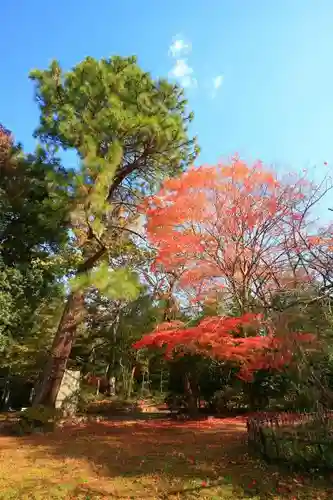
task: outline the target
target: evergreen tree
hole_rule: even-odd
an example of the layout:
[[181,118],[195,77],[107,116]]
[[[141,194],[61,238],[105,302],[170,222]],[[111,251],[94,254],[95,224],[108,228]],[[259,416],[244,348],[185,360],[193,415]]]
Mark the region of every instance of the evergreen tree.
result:
[[113,297],[134,297],[138,290],[133,280],[123,268],[109,272],[109,264],[114,263],[121,253],[133,247],[132,237],[138,237],[134,227],[136,216],[136,207],[142,196],[155,188],[163,178],[177,174],[186,168],[194,159],[198,151],[196,140],[188,138],[188,126],[194,116],[188,112],[182,89],[163,80],[154,80],[137,65],[136,58],[113,57],[98,61],[89,56],[65,75],[57,62],[53,61],[48,70],[32,72],[31,77],[35,83],[36,97],[41,113],[40,125],[35,134],[50,154],[55,154],[59,148],[75,149],[81,161],[81,167],[77,172],[72,192],[74,202],[71,207],[73,242],[80,256],[80,261],[75,270],[70,293],[53,344],[52,350],[35,403],[54,405],[69,355],[76,336],[77,327],[84,318],[83,298],[85,289],[92,285]]
[[45,306],[52,307],[51,303],[63,300],[63,285],[60,280],[64,273],[63,263],[59,259],[59,252],[67,246],[68,238],[66,227],[69,219],[67,194],[54,196],[54,187],[67,186],[70,173],[61,168],[57,162],[50,161],[41,150],[32,155],[25,155],[20,146],[15,144],[10,132],[0,125],[0,349],[1,353],[0,366],[5,366],[20,372],[26,361],[22,355],[28,351],[35,351],[36,342],[41,340],[41,327],[43,323],[43,339],[52,322],[49,317],[47,328],[45,322]]

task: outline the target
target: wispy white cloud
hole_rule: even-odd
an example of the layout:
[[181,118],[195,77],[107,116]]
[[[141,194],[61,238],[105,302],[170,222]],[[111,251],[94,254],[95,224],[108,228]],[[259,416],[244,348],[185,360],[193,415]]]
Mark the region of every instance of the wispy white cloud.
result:
[[173,40],[169,48],[169,55],[176,60],[173,66],[169,72],[169,77],[174,79],[178,81],[181,86],[188,88],[197,86],[197,81],[194,75],[194,71],[192,67],[188,64],[187,58],[184,58],[185,55],[190,53],[192,49],[191,42],[187,41],[178,34]]
[[212,79],[212,80],[213,87],[212,98],[215,98],[217,94],[217,92],[222,85],[223,83],[224,78],[223,75],[218,75]]
[[175,64],[172,68],[169,73],[169,77],[173,78],[179,81],[180,84],[184,87],[189,87],[197,85],[197,81],[193,75],[194,71],[192,67],[190,67],[185,59],[177,59]]
[[216,88],[216,90],[220,88],[223,82],[223,76],[221,75],[219,75],[213,78],[213,86],[215,90]]
[[174,58],[178,58],[183,56],[191,52],[192,48],[191,42],[185,40],[182,36],[178,35],[173,38],[173,42],[171,44],[169,48],[169,55]]
[[[197,87],[198,85],[197,75],[193,68],[189,62],[189,56],[192,51],[192,43],[182,35],[176,35],[172,40],[168,52],[169,56],[174,60],[173,65],[169,72],[169,77],[177,81],[183,88]],[[209,96],[210,93],[211,98],[215,98],[224,81],[224,77],[221,73],[214,77],[210,77],[206,79],[204,75],[200,75],[200,81],[203,77],[206,81],[204,85]]]

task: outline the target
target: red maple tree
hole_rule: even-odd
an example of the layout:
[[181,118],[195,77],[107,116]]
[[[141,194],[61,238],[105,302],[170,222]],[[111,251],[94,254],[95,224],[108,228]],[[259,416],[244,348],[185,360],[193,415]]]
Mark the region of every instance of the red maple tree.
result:
[[177,356],[181,356],[187,353],[196,353],[222,360],[228,360],[236,363],[240,366],[239,377],[245,380],[251,380],[254,372],[263,369],[280,369],[292,363],[295,353],[295,345],[302,345],[302,348],[313,347],[314,335],[294,332],[276,331],[269,322],[265,322],[261,315],[248,313],[238,317],[207,317],[194,327],[187,327],[183,322],[177,321],[161,323],[151,334],[146,335],[132,346],[136,349],[149,348],[165,348],[165,355],[167,359]]
[[210,292],[223,289],[226,298],[231,297],[237,304],[241,314],[250,310],[254,299],[267,306],[278,290],[310,277],[300,263],[299,256],[310,239],[314,240],[316,236],[310,236],[310,221],[309,201],[314,202],[313,197],[317,188],[304,179],[290,176],[282,182],[277,179],[274,173],[264,168],[260,162],[249,166],[235,157],[229,165],[206,166],[189,170],[179,178],[166,181],[159,193],[147,199],[145,205],[148,238],[157,250],[154,266],[167,272],[177,269],[180,277],[179,286],[189,291],[196,300],[205,299]]
[[[181,354],[188,351],[235,361],[241,365],[240,376],[247,378],[258,368],[279,368],[291,362],[293,355],[293,342],[302,342],[305,346],[313,336],[277,332],[260,316],[251,313],[259,305],[267,310],[272,299],[277,293],[308,284],[313,277],[313,272],[305,268],[299,255],[322,243],[323,235],[315,236],[309,209],[320,197],[317,188],[303,178],[290,176],[282,181],[260,162],[248,166],[236,156],[229,164],[191,168],[179,178],[166,181],[159,193],[147,199],[144,208],[147,215],[147,232],[149,240],[156,247],[156,257],[153,268],[170,272],[176,270],[179,277],[179,288],[189,290],[196,301],[204,301],[218,290],[223,290],[226,301],[231,300],[237,304],[240,317],[209,317],[200,322],[198,326],[189,328],[178,322],[163,323],[151,334],[146,336],[135,344],[135,348],[166,346],[166,355]],[[332,241],[331,237],[326,235],[328,241]],[[250,328],[251,334],[244,333]]]

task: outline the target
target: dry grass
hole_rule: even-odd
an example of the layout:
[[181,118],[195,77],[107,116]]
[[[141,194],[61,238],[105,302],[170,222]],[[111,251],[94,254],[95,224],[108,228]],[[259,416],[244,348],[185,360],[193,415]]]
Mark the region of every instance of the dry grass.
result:
[[0,437],[0,499],[41,499],[125,499],[246,499],[333,499],[333,491],[328,483],[319,478],[311,480],[293,476],[283,477],[278,470],[248,456],[245,440],[245,425],[242,418],[234,419],[214,420],[192,423],[172,423],[166,420],[138,421],[118,421],[85,425],[59,430],[52,434],[21,438]]

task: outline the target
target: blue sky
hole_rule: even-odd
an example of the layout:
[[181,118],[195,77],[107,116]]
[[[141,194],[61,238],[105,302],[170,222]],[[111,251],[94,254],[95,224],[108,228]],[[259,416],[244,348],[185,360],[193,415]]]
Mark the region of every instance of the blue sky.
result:
[[333,0],[164,0],[129,0],[124,3],[114,0],[59,0],[48,5],[44,0],[33,0],[22,2],[12,0],[4,3],[1,10],[1,30],[2,46],[0,92],[0,119],[29,150],[33,148],[32,132],[38,121],[38,111],[33,99],[33,89],[27,75],[32,68],[45,68],[51,59],[57,58],[67,70],[86,56],[102,57],[114,54],[127,55],[136,54],[142,66],[156,76],[178,76],[187,86],[187,95],[195,116],[193,131],[198,134],[202,150],[201,161],[212,163],[237,151],[246,159],[260,158],[266,162],[299,169],[313,166],[322,171],[324,161],[333,163]]

